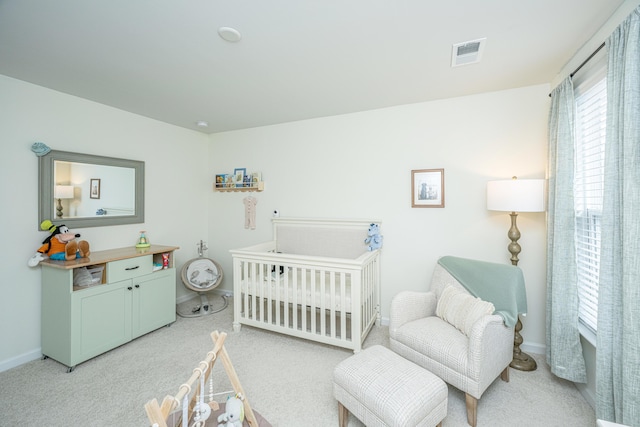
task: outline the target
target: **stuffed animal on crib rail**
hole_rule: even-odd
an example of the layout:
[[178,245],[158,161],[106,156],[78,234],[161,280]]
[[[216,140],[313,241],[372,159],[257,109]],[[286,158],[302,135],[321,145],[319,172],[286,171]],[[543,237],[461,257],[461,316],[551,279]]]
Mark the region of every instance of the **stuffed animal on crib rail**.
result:
[[68,260],[87,257],[90,255],[90,245],[86,240],[76,241],[80,234],[70,232],[68,228],[64,225],[56,226],[49,220],[44,220],[40,226],[43,231],[49,231],[51,234],[44,240],[42,245],[32,257],[28,261],[29,267],[34,267],[47,257],[54,260]]
[[368,251],[372,251],[381,248],[382,244],[383,237],[379,233],[379,224],[371,223],[368,229],[368,237],[364,241],[364,243],[370,245],[367,247]]
[[218,427],[242,427],[244,418],[244,406],[241,394],[237,394],[228,398],[225,407],[225,412],[218,416]]

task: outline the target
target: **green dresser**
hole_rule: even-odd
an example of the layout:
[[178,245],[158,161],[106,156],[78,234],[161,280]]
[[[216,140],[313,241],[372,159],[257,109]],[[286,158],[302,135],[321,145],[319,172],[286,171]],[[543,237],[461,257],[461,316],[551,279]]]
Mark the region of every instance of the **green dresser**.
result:
[[[66,261],[46,260],[42,262],[42,354],[67,366],[69,373],[80,363],[175,321],[176,287],[176,273],[174,265],[174,252],[179,247],[154,245],[140,250],[134,247],[92,252],[89,258]],[[74,269],[85,267],[93,272],[94,282],[88,286],[74,286]]]

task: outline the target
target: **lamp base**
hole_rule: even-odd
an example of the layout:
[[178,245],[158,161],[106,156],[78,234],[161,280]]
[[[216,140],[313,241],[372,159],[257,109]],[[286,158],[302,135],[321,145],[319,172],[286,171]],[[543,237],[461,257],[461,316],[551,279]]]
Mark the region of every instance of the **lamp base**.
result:
[[508,236],[511,242],[508,246],[508,250],[511,254],[511,258],[510,258],[512,265],[517,266],[519,260],[518,255],[521,251],[521,247],[518,241],[520,239],[521,235],[516,223],[517,218],[518,214],[515,212],[510,212],[511,222],[511,226],[508,232]]
[[518,356],[515,356],[509,366],[514,369],[522,371],[533,371],[537,369],[537,363],[532,357],[525,353],[521,352]]
[[533,371],[537,369],[537,364],[535,360],[529,355],[525,353],[520,350],[520,345],[524,342],[520,332],[522,328],[522,324],[519,318],[518,319],[515,327],[514,336],[514,342],[513,357],[512,361],[509,366],[515,369],[523,371]]

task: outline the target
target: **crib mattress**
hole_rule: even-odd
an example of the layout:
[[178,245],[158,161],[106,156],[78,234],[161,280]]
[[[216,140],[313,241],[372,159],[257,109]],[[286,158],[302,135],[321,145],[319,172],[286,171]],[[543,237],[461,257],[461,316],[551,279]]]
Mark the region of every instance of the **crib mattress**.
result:
[[[309,271],[303,272],[299,270],[293,271],[289,270],[285,273],[277,273],[273,272],[264,275],[261,281],[259,276],[246,278],[241,281],[242,292],[253,296],[275,300],[284,301],[294,304],[303,304],[307,306],[318,308],[332,309],[339,311],[351,312],[351,279],[350,274],[345,274],[344,277],[337,273],[325,271]],[[324,275],[324,293],[321,285],[322,275]],[[333,293],[331,283],[331,275],[334,277]],[[313,278],[315,274],[315,282],[312,286]],[[344,299],[342,289],[344,286]],[[305,284],[303,293],[303,281]]]

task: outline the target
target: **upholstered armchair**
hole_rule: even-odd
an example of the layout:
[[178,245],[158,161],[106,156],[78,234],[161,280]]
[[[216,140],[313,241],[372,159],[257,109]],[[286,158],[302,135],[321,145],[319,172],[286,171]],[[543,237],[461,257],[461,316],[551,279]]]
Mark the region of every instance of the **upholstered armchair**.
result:
[[[438,376],[447,383],[466,393],[467,421],[472,426],[476,427],[478,399],[499,375],[504,382],[509,380],[509,365],[513,357],[514,327],[518,313],[526,312],[526,299],[521,270],[517,267],[451,257],[444,257],[439,260],[432,277],[430,290],[426,292],[404,291],[396,295],[391,302],[390,315],[390,347],[393,351]],[[473,297],[471,293],[485,295],[482,299]]]

